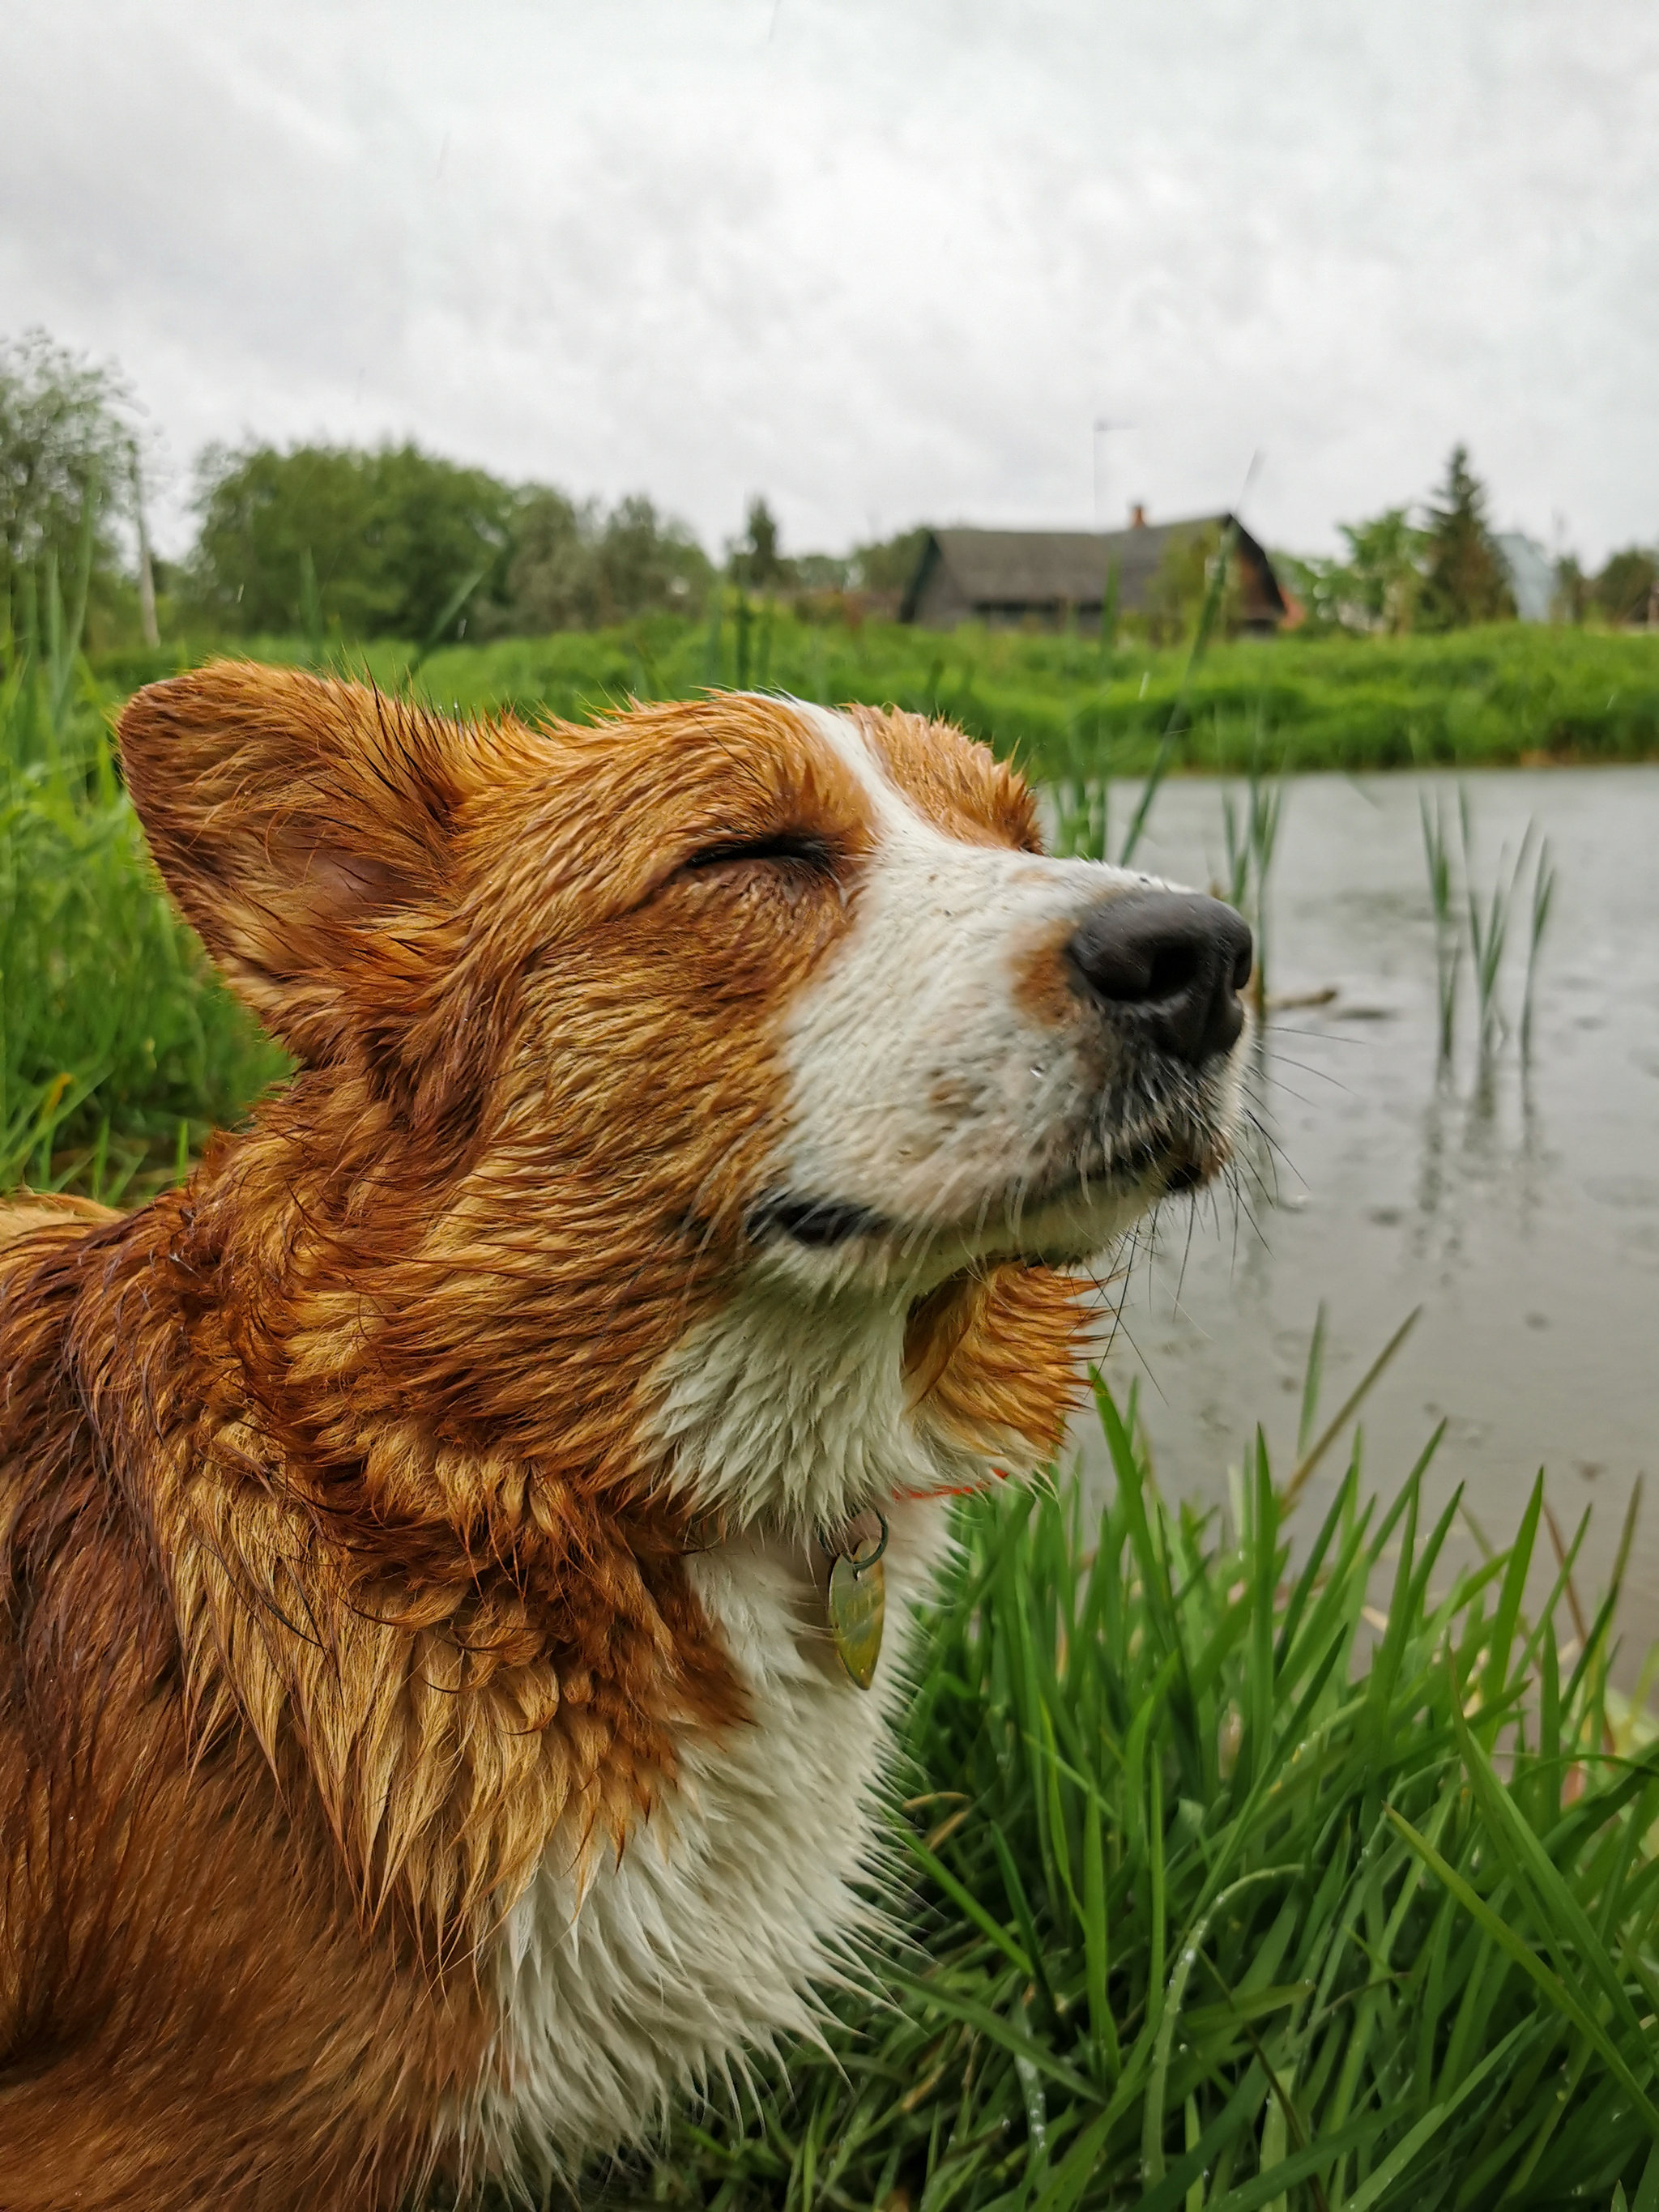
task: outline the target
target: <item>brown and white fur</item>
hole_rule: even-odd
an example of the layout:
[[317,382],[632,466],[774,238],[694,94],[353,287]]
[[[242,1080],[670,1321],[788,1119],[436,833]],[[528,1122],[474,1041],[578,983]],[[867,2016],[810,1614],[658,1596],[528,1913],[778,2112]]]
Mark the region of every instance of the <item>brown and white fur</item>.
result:
[[[389,2209],[432,2178],[531,2177],[648,2127],[668,2093],[808,2022],[811,1990],[854,1930],[911,1613],[945,1543],[945,1494],[1042,1464],[1060,1437],[1087,1310],[1077,1272],[1168,1186],[1210,1175],[1227,1154],[1236,1054],[1179,1064],[1079,992],[1066,953],[1080,921],[1144,879],[1041,854],[1031,794],[981,748],[915,717],[741,696],[635,709],[593,726],[455,724],[346,684],[227,664],[142,692],[120,726],[126,779],[166,883],[237,990],[294,1050],[300,1073],[178,1188],[125,1218],[75,1201],[14,1200],[0,1226],[0,2206]],[[824,1540],[872,1505],[890,1523],[887,1643],[869,1696],[840,1671],[823,1627]]]

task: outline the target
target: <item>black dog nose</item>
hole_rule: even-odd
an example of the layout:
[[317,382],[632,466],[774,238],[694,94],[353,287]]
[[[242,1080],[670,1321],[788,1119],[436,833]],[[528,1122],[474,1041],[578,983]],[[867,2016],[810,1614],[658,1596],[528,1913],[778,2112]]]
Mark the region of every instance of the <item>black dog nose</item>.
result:
[[1194,1065],[1228,1049],[1240,1035],[1244,1016],[1239,996],[1250,975],[1253,954],[1252,933],[1232,908],[1202,895],[1149,890],[1115,896],[1094,908],[1066,948],[1079,989],[1115,1013],[1133,1012],[1138,1028],[1170,1054]]

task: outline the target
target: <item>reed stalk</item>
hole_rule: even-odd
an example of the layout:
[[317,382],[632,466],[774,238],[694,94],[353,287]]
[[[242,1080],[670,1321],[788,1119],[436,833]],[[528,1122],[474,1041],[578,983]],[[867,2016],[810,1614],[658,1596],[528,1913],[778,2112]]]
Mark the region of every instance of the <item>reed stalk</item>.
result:
[[1551,855],[1548,840],[1545,837],[1538,845],[1528,914],[1528,935],[1521,1024],[1521,1043],[1523,1060],[1531,1060],[1535,985],[1540,951],[1553,908],[1556,886],[1556,872]]
[[1419,793],[1419,809],[1435,933],[1437,986],[1438,1057],[1443,1068],[1449,1066],[1455,1048],[1456,1008],[1463,946],[1454,902],[1449,842],[1442,794],[1437,790],[1431,809],[1427,792]]
[[1498,992],[1516,886],[1533,836],[1529,822],[1506,878],[1504,857],[1501,854],[1491,890],[1484,896],[1478,891],[1475,878],[1472,818],[1467,787],[1460,787],[1458,808],[1469,946],[1477,1004],[1479,1046],[1483,1060],[1489,1059],[1509,1028]]
[[1189,696],[1223,604],[1231,560],[1237,544],[1237,526],[1231,520],[1222,532],[1182,680],[1120,851],[1118,865],[1128,867],[1138,848],[1157,793],[1172,763],[1176,745],[1190,724]]
[[1249,993],[1259,1021],[1266,1018],[1269,958],[1267,890],[1278,843],[1285,789],[1282,774],[1262,772],[1260,763],[1263,733],[1258,715],[1255,743],[1249,774],[1244,809],[1241,814],[1234,791],[1224,787],[1222,794],[1223,823],[1227,872],[1224,896],[1252,926],[1254,959]]

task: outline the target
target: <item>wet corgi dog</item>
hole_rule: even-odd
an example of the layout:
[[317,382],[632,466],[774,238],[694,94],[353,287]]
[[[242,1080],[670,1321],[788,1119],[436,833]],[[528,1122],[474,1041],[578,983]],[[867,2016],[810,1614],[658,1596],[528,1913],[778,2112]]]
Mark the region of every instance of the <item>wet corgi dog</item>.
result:
[[913,1611],[945,1544],[949,1494],[1042,1465],[1060,1438],[1089,1313],[1080,1268],[1162,1194],[1207,1179],[1228,1157],[1250,939],[1230,908],[1101,865],[1043,856],[1032,793],[982,747],[914,716],[738,695],[637,708],[591,727],[455,723],[349,684],[223,664],[139,693],[119,728],[127,782],[167,886],[237,991],[293,1051],[297,1075],[177,1188],[134,1214],[23,1197],[0,1220],[0,2206],[362,2211],[497,2175],[514,2187],[648,2128],[668,2094],[803,2026],[814,1980],[854,1936]]

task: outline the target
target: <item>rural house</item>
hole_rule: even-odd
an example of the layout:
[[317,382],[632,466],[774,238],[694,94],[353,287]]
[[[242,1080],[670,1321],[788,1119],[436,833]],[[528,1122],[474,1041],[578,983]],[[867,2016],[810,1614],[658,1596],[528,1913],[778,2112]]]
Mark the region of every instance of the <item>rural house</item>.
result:
[[[1059,629],[1073,618],[1079,629],[1097,628],[1109,576],[1116,569],[1116,605],[1121,614],[1145,614],[1155,603],[1154,586],[1189,542],[1204,532],[1218,532],[1236,518],[1223,514],[1154,525],[1136,507],[1130,528],[1109,532],[942,528],[928,532],[900,609],[900,620],[931,629],[950,629],[969,620],[993,627],[1030,626]],[[1236,553],[1244,629],[1269,635],[1297,613],[1281,589],[1264,548],[1238,525]]]

